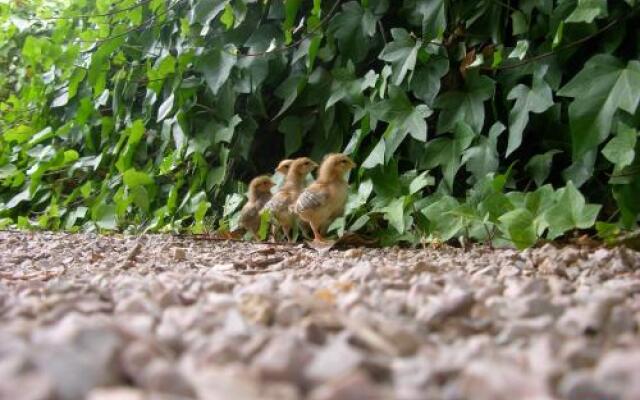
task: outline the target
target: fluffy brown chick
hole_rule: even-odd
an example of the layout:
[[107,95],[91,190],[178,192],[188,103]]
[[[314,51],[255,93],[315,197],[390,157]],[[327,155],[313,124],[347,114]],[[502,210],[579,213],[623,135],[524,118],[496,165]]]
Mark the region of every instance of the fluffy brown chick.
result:
[[239,225],[251,232],[256,239],[259,238],[257,233],[260,226],[260,213],[265,204],[272,198],[271,189],[274,185],[273,181],[267,176],[258,176],[250,182],[248,191],[247,193],[248,201],[241,210],[240,214]]
[[317,180],[302,192],[295,203],[294,210],[300,219],[310,224],[314,234],[314,242],[324,242],[323,233],[333,220],[343,214],[348,194],[348,183],[343,176],[357,165],[346,155],[338,153],[328,155],[321,164]]
[[275,171],[281,174],[286,177],[287,174],[291,166],[294,161],[293,159],[285,159],[280,162],[276,168]]
[[304,190],[305,180],[306,176],[319,165],[307,157],[302,157],[294,160],[290,167],[283,185],[269,201],[265,205],[265,209],[269,210],[273,218],[282,229],[288,241],[291,241],[291,229],[295,222],[295,215],[291,209],[300,194]]

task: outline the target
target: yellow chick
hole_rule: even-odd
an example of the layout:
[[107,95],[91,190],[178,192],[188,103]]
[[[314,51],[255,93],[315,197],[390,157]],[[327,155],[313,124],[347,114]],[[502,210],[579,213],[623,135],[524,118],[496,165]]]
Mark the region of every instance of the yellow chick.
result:
[[274,174],[273,179],[276,184],[275,189],[271,189],[273,193],[283,185],[291,165],[295,161],[292,159],[286,159],[281,161],[275,169],[275,173]]
[[301,220],[309,223],[314,235],[314,242],[324,242],[323,233],[333,220],[343,214],[348,194],[348,183],[343,176],[357,165],[346,155],[338,153],[326,156],[320,167],[317,179],[300,194],[293,208],[295,212]]
[[295,222],[295,215],[290,208],[293,205],[304,188],[306,176],[319,165],[307,157],[302,157],[294,160],[290,167],[283,185],[270,200],[266,203],[264,208],[270,211],[273,218],[282,229],[288,241],[292,241],[291,230]]
[[257,232],[258,232],[260,225],[260,213],[265,204],[271,199],[272,195],[270,190],[274,185],[273,181],[267,176],[258,176],[250,182],[248,191],[247,193],[248,201],[241,210],[240,214],[239,225],[251,232],[256,239],[259,239]]
[[294,161],[293,159],[285,159],[280,162],[276,168],[275,171],[283,175],[284,176],[286,176],[289,170],[291,165]]

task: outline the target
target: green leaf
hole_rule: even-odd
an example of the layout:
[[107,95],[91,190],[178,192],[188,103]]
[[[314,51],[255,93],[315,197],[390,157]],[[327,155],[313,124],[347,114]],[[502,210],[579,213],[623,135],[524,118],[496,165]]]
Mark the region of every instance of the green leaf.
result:
[[527,40],[518,40],[516,46],[510,54],[509,54],[508,58],[516,58],[520,60],[524,59],[527,53],[529,46],[529,41]]
[[228,126],[222,126],[218,124],[214,124],[214,145],[222,142],[230,143],[235,133],[237,126],[243,121],[238,115],[234,115],[228,122]]
[[618,59],[609,55],[600,54],[591,58],[580,72],[558,92],[558,95],[575,98],[569,107],[569,116],[572,136],[573,160],[578,160],[588,151],[594,149],[610,135],[613,116],[619,108],[634,115],[640,101],[640,62],[635,60],[629,61],[626,66]]
[[416,68],[410,83],[410,87],[414,95],[426,104],[431,107],[440,90],[441,85],[440,83],[442,78],[446,75],[449,70],[449,65],[448,60],[441,58],[435,58],[423,65],[419,66]]
[[369,38],[375,34],[376,29],[377,17],[368,9],[363,9],[359,3],[354,0],[342,5],[342,10],[332,18],[329,27],[329,32],[333,34],[337,39],[339,48],[342,54],[356,62],[362,61],[366,56],[369,50]]
[[462,163],[466,165],[467,170],[472,173],[477,180],[479,180],[491,172],[497,171],[499,165],[499,161],[497,149],[497,141],[500,134],[506,129],[502,123],[496,122],[491,128],[488,137],[480,136],[477,144],[464,151],[462,159]]
[[147,173],[133,169],[128,169],[130,170],[125,171],[123,175],[123,181],[125,185],[131,188],[134,188],[139,186],[150,185],[154,183],[153,179]]
[[301,0],[285,0],[285,19],[283,23],[283,29],[285,33],[285,43],[287,44],[291,43],[292,39],[292,32],[298,11],[301,4]]
[[362,168],[369,169],[373,168],[378,165],[383,165],[385,161],[385,141],[381,138],[377,144],[362,164]]
[[519,35],[528,32],[529,29],[528,22],[525,15],[520,11],[516,9],[511,15],[513,35]]
[[388,221],[389,223],[398,233],[403,234],[405,230],[404,219],[404,210],[405,196],[396,198],[391,201],[388,206],[387,206],[380,210],[384,213],[384,219]]
[[275,93],[277,97],[284,100],[282,105],[275,118],[276,118],[283,114],[293,103],[298,96],[304,86],[306,82],[305,77],[301,75],[291,75],[276,89]]
[[237,58],[235,54],[236,50],[232,45],[228,45],[223,49],[215,49],[202,56],[198,65],[199,70],[203,73],[206,82],[211,91],[215,95],[217,95],[221,87],[229,78],[232,68],[235,66]]
[[441,166],[445,182],[451,190],[452,189],[455,176],[462,164],[461,157],[463,153],[471,144],[476,135],[468,125],[463,122],[457,124],[453,138],[440,137],[430,141],[426,145],[422,160],[421,168],[432,169],[437,166]]
[[108,230],[113,230],[117,229],[116,208],[115,204],[102,204],[98,204],[98,205],[92,209],[92,219],[96,224],[100,228]]
[[422,35],[427,41],[442,36],[446,29],[447,25],[445,10],[445,0],[417,0],[411,11],[414,15],[422,17],[421,26],[422,24]]
[[227,195],[223,209],[223,217],[229,216],[238,209],[244,200],[243,196],[237,193],[230,194],[232,195]]
[[571,181],[566,187],[558,190],[556,194],[557,198],[556,204],[547,210],[544,217],[549,227],[548,237],[553,240],[568,230],[575,228],[584,229],[591,228],[595,222],[601,206],[593,204],[586,204],[584,197]]
[[160,122],[166,118],[169,115],[173,108],[174,102],[174,95],[172,92],[159,107],[156,122]]
[[224,12],[220,19],[220,20],[227,30],[229,30],[233,27],[234,21],[235,20],[232,6],[230,4],[226,4],[225,7]]
[[554,105],[552,91],[548,84],[543,79],[547,68],[543,67],[538,69],[534,75],[532,87],[530,88],[523,84],[516,85],[508,94],[507,99],[516,101],[509,114],[509,139],[506,154],[507,157],[520,146],[522,142],[522,134],[529,121],[529,112],[542,113]]
[[622,123],[619,122],[616,136],[612,138],[602,150],[602,154],[611,162],[615,165],[616,170],[620,170],[625,167],[631,165],[635,157],[635,150],[638,134],[636,130]]
[[518,249],[523,249],[532,246],[538,239],[534,226],[534,217],[528,209],[519,208],[506,213],[499,218],[500,223],[499,227],[507,236],[509,240],[513,242]]
[[270,211],[264,208],[260,215],[260,223],[258,233],[260,240],[266,240],[266,239],[268,235],[271,218]]
[[7,209],[11,209],[16,207],[16,206],[22,202],[31,200],[31,193],[29,187],[27,187],[27,188],[13,196],[5,205],[4,207]]
[[386,139],[394,139],[386,142],[387,151],[391,153],[396,150],[406,135],[410,134],[414,139],[425,142],[427,138],[427,129],[426,118],[430,116],[432,112],[425,104],[419,104],[414,106],[403,91],[393,87],[389,91],[391,98],[378,103],[371,108],[371,116],[375,118],[388,122],[390,126],[385,136]]
[[285,157],[287,157],[299,150],[302,144],[302,140],[306,132],[304,129],[302,119],[296,116],[286,116],[280,123],[277,129],[285,135]]
[[17,173],[18,169],[14,164],[9,163],[1,166],[0,167],[0,179],[4,179],[12,177]]
[[483,129],[485,113],[484,106],[484,101],[492,97],[494,92],[495,82],[488,77],[479,75],[468,77],[463,91],[451,91],[441,94],[436,100],[435,107],[441,109],[437,125],[437,133],[450,132],[456,125],[459,121],[466,122],[475,132],[479,132]]
[[575,9],[566,20],[566,22],[582,22],[591,23],[594,19],[606,17],[608,15],[607,8],[607,0],[579,0]]
[[538,187],[542,186],[548,177],[551,170],[553,157],[556,153],[557,154],[562,152],[559,150],[549,150],[547,152],[533,156],[526,165],[525,169],[531,176]]
[[422,41],[413,39],[405,29],[399,28],[392,28],[391,33],[393,40],[386,45],[379,56],[379,59],[392,63],[393,76],[392,77],[393,83],[397,86],[401,85],[407,74],[415,69],[418,51],[422,45]]
[[462,220],[459,218],[452,217],[449,213],[460,205],[458,201],[454,198],[449,196],[443,196],[442,198],[426,207],[421,211],[431,223],[430,229],[433,235],[444,241],[451,239],[459,233],[463,227]]
[[409,186],[409,193],[414,194],[420,191],[427,186],[432,186],[436,183],[434,177],[429,175],[429,171],[425,171],[414,178],[411,182]]

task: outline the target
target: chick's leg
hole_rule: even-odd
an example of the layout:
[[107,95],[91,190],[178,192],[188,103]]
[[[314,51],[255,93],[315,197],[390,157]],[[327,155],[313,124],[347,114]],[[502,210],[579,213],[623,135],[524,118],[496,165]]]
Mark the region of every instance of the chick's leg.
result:
[[322,236],[321,231],[321,227],[310,221],[310,225],[314,235],[314,242],[322,242],[322,243],[326,242],[326,239]]
[[291,231],[291,227],[287,225],[283,225],[282,228],[283,231],[285,236],[286,237],[288,242],[291,243],[292,241]]

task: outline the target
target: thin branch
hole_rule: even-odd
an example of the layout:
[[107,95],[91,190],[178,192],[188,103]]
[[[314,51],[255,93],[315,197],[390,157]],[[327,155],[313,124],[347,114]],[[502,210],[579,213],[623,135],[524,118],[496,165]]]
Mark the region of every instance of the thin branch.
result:
[[534,56],[528,58],[516,63],[500,66],[494,68],[490,67],[484,67],[485,70],[504,70],[516,68],[526,65],[533,62],[541,60],[556,54],[560,51],[566,50],[584,43],[598,36],[624,20],[628,19],[640,9],[640,6],[627,14],[613,20],[597,31],[587,36],[550,51]]
[[[256,57],[274,53],[286,51],[297,46],[307,39],[314,35],[324,23],[328,21],[332,17],[341,1],[342,0],[337,0],[334,4],[326,16],[321,19],[317,26],[312,29],[305,35],[291,44],[278,48],[271,50],[264,51],[256,53],[237,54],[238,57]],[[231,53],[229,54],[236,55]]]
[[142,0],[142,1],[131,6],[125,8],[114,10],[110,12],[101,14],[82,14],[70,16],[44,17],[34,17],[24,18],[27,20],[47,21],[52,20],[77,19],[85,19],[103,17],[107,17],[115,15],[132,10],[150,3],[153,0]]
[[[160,17],[167,14],[174,8],[185,0],[176,0],[173,4],[169,6],[162,12],[155,14],[144,21],[139,25],[133,28],[127,30],[121,33],[101,39],[87,40],[77,40],[77,42],[84,43],[93,43],[97,45],[101,44],[107,41],[119,38],[144,28],[150,29],[151,28],[164,25],[167,21],[158,24],[154,24],[146,26],[151,22]],[[89,49],[82,52],[89,52],[94,49]]]

